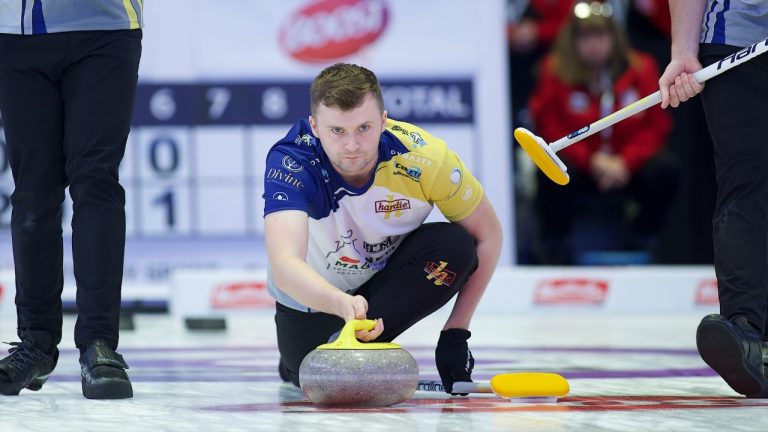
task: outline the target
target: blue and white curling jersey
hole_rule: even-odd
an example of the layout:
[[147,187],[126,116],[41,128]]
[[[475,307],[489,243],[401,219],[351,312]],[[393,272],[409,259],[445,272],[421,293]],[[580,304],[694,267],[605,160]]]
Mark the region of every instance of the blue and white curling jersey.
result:
[[31,35],[77,31],[138,29],[143,27],[143,0],[0,0],[0,33]]
[[700,43],[726,44],[741,47],[745,47],[768,37],[768,0],[708,0],[701,28]]
[[[283,139],[274,145],[267,155],[264,190],[265,214],[283,210],[302,210],[309,215],[307,263],[333,285],[347,292],[353,292],[385,266],[388,259],[407,235],[421,225],[436,204],[448,220],[455,221],[465,218],[475,210],[483,195],[481,186],[455,153],[448,149],[445,142],[410,124],[389,119],[380,140],[378,160],[374,175],[368,184],[359,188],[348,185],[332,166],[318,138],[313,136],[307,119],[297,122]],[[268,276],[269,293],[281,304],[300,310],[310,310],[276,287],[270,270]]]

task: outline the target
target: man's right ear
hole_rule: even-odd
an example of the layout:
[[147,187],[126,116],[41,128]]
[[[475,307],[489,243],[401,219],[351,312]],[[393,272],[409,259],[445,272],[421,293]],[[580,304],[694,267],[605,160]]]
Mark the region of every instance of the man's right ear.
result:
[[317,126],[317,125],[312,115],[309,115],[308,118],[309,123],[311,127],[312,132],[315,137],[319,137]]

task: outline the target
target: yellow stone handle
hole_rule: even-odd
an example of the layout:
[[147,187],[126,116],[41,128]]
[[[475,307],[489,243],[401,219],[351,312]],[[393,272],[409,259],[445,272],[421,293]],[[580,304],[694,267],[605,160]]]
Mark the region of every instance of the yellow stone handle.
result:
[[392,343],[388,343],[360,342],[356,337],[355,332],[361,330],[369,331],[374,329],[376,325],[376,321],[372,320],[350,320],[345,324],[336,340],[326,344],[321,345],[316,349],[361,349],[365,350],[378,349],[402,349],[399,345]]
[[[354,332],[357,331],[364,330],[369,331],[374,329],[376,324],[376,320],[370,320],[367,319],[363,320],[351,320],[347,322],[342,330],[342,334],[346,332],[351,333],[354,337]],[[349,329],[352,328],[352,330]]]

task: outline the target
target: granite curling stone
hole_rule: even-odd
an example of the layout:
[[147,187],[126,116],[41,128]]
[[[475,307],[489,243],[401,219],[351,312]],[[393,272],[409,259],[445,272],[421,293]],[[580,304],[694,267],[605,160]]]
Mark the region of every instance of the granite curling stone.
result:
[[373,330],[376,321],[368,320],[351,320],[345,325],[336,341],[322,345],[308,354],[301,363],[299,373],[300,386],[307,397],[316,404],[330,406],[356,406],[381,407],[393,405],[409,399],[417,388],[419,379],[417,362],[410,353],[393,343],[362,343],[355,338],[355,330]]

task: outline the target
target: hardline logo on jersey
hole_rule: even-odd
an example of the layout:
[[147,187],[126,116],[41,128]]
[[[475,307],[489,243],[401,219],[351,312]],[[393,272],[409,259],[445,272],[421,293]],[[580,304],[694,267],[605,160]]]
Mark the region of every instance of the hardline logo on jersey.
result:
[[302,134],[304,135],[297,136],[295,140],[295,144],[300,145],[304,144],[308,146],[312,147],[316,145],[316,138],[309,134]]
[[384,219],[389,219],[392,214],[397,218],[403,215],[403,211],[411,209],[410,200],[406,199],[395,199],[393,195],[387,195],[387,200],[381,200],[375,201],[375,213],[384,213]]
[[410,132],[406,129],[396,124],[392,126],[391,129],[393,131],[399,132],[405,135],[410,137]]
[[413,141],[415,146],[421,148],[419,147],[423,147],[426,143],[420,135],[420,134],[416,132],[413,132],[409,134],[409,135]]
[[415,147],[421,148],[427,144],[418,132],[411,132],[404,128],[398,125],[393,125],[391,128],[392,131],[400,132],[402,134],[410,138],[413,142]]
[[443,285],[450,286],[456,278],[456,273],[446,269],[448,263],[445,261],[440,261],[437,263],[430,261],[426,263],[424,270],[427,274],[426,279],[434,281],[434,284],[438,286]]

